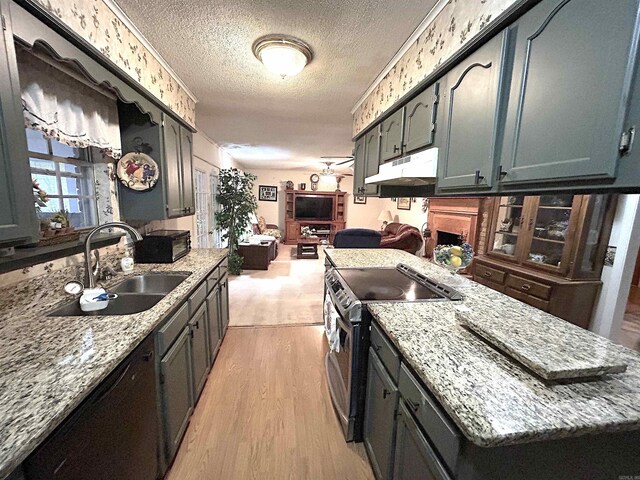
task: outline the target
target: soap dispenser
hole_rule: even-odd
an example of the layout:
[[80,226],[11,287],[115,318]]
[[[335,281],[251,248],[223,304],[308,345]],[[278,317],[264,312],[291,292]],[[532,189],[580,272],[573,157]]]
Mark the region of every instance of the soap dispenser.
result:
[[133,271],[134,265],[134,259],[131,257],[129,249],[127,249],[123,257],[120,262],[122,271],[125,273],[129,273]]

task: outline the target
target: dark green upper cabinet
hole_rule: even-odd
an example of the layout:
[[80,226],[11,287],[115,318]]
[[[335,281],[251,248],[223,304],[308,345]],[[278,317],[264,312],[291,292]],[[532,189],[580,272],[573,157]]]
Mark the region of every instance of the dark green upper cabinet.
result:
[[427,88],[413,99],[409,101],[405,107],[405,116],[402,147],[404,153],[409,153],[424,148],[432,146],[435,138],[436,124],[436,109],[438,101],[438,96],[439,84],[437,83]]
[[8,4],[4,0],[0,2],[0,13],[4,27],[0,44],[0,206],[0,245],[27,243],[38,240],[38,224],[35,213],[29,162],[28,158],[24,122],[20,100],[20,90],[10,18],[8,16]]
[[192,133],[187,129],[181,126],[180,133],[181,159],[182,173],[183,177],[182,186],[183,207],[186,208],[188,213],[195,213],[195,199],[193,177],[193,140]]
[[355,195],[364,195],[365,191],[365,186],[364,182],[365,174],[365,151],[364,144],[365,136],[361,137],[355,142],[353,152],[354,160],[353,193]]
[[[367,133],[364,137],[364,144],[365,150],[364,155],[365,159],[364,163],[365,167],[364,172],[365,178],[378,174],[380,162],[380,127],[378,126]],[[364,195],[379,195],[379,185],[364,184]]]
[[380,125],[380,151],[379,162],[381,163],[399,156],[402,154],[403,132],[405,111],[405,107],[402,107],[389,117],[382,121]]
[[164,159],[165,161],[164,176],[166,187],[166,204],[167,216],[170,218],[182,216],[184,212],[184,207],[182,199],[182,177],[180,139],[180,128],[178,123],[170,117],[164,115],[162,127],[164,143]]
[[491,189],[493,182],[494,160],[497,154],[497,144],[499,136],[499,127],[498,123],[503,72],[503,58],[506,45],[506,33],[504,32],[491,40],[451,70],[445,78],[446,87],[442,100],[444,110],[441,149],[439,153],[437,187],[439,191],[472,189],[476,190]]
[[514,24],[510,29],[515,41],[512,78],[501,163],[502,184],[556,182],[563,180],[588,180],[609,179],[615,177],[627,98],[634,64],[637,33],[637,0],[545,0],[537,5]]

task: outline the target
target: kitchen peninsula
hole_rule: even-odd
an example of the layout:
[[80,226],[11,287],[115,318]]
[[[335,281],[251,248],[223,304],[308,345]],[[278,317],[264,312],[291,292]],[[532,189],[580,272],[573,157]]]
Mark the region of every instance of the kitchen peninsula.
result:
[[[414,469],[420,462],[417,458],[431,458],[435,478],[479,479],[516,478],[536,479],[573,478],[614,478],[638,473],[637,446],[640,440],[640,355],[479,284],[466,280],[455,288],[466,298],[461,302],[428,302],[418,303],[384,302],[366,304],[372,317],[371,348],[369,352],[369,388],[375,379],[371,365],[384,379],[379,402],[399,397],[395,404],[388,407],[395,414],[387,420],[375,417],[375,413],[389,411],[382,408],[368,408],[369,419],[365,419],[364,441],[373,466],[379,477],[386,478],[388,465],[395,461],[394,478],[403,478],[402,467]],[[558,328],[559,337],[542,355],[552,366],[570,355],[586,362],[622,362],[628,365],[626,372],[579,380],[547,381],[461,324],[458,317],[466,316],[487,325],[493,323],[496,331],[515,319],[519,325],[513,336],[536,338],[542,327]],[[391,268],[402,262],[438,283],[451,282],[451,275],[440,267],[401,251],[387,250],[326,249],[328,264],[339,268]],[[422,402],[407,399],[402,388],[424,392]],[[406,438],[422,438],[425,433],[429,440],[423,442],[424,453]],[[421,423],[408,435],[408,424]],[[367,398],[377,392],[367,389]],[[390,424],[389,432],[380,431]]]
[[[141,344],[158,337],[155,362],[162,369],[161,357],[172,327],[175,335],[189,339],[190,335],[185,333],[186,323],[177,326],[182,318],[198,318],[212,294],[222,289],[226,296],[226,249],[198,249],[172,264],[154,264],[136,265],[134,272],[112,279],[111,284],[136,275],[168,273],[188,274],[187,278],[151,308],[140,313],[128,315],[47,317],[55,305],[69,300],[63,292],[62,285],[69,280],[67,269],[20,283],[0,293],[0,412],[0,478],[5,478],[17,467],[98,388],[105,379]],[[228,303],[223,298],[219,316],[228,318]],[[152,457],[156,456],[156,441],[150,443]],[[184,395],[197,402],[197,392]],[[163,415],[174,412],[164,404]],[[158,428],[173,433],[170,425]],[[173,389],[170,402],[179,397]],[[178,434],[178,445],[187,424]],[[126,459],[130,452],[122,452],[122,458]],[[197,365],[208,372],[207,365]],[[215,353],[212,348],[209,366]],[[198,337],[209,343],[209,337]],[[168,452],[176,454],[169,444]],[[184,351],[197,351],[195,346]],[[192,413],[192,405],[188,406],[188,414]],[[187,380],[192,374],[182,375]],[[196,328],[205,327],[202,322]]]

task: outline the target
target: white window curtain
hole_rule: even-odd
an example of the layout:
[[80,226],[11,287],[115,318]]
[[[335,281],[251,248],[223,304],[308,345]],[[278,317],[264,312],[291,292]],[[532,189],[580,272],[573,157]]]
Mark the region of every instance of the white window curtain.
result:
[[22,101],[26,128],[42,131],[46,136],[73,147],[83,148],[92,146],[100,149],[102,153],[116,159],[120,158],[122,152],[116,98],[111,92],[98,86],[94,86],[80,74],[38,50],[29,51],[20,47],[17,52]]

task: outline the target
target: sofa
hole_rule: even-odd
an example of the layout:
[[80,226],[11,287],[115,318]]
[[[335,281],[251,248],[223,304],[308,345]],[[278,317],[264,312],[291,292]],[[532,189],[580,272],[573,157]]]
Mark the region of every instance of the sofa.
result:
[[423,246],[423,239],[419,229],[407,224],[392,222],[387,225],[382,233],[380,248],[397,249],[407,251],[408,253],[415,254]]
[[333,244],[334,248],[379,248],[381,239],[381,233],[378,231],[360,228],[351,228],[338,231],[334,237]]

